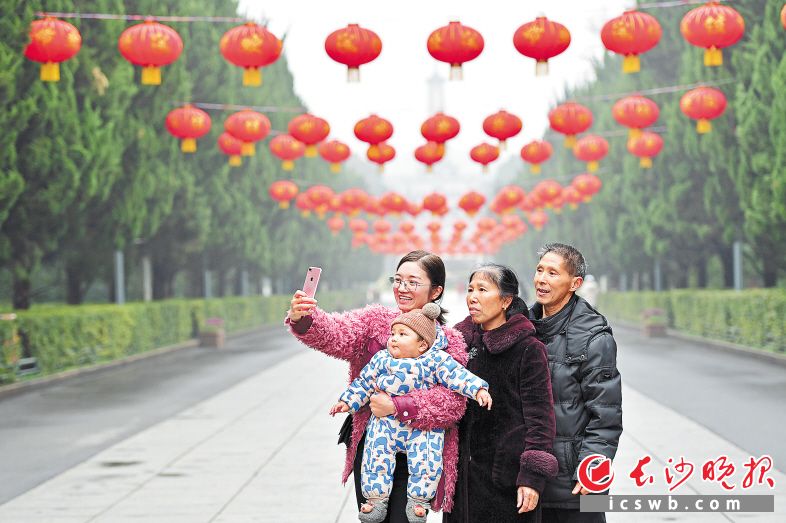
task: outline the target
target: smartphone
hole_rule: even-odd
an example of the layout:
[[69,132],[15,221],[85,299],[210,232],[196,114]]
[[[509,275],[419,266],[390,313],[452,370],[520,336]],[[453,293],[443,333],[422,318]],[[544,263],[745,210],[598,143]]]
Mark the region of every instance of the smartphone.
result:
[[309,267],[306,276],[304,284],[302,289],[309,297],[314,298],[316,293],[317,288],[321,272],[321,268],[317,267]]

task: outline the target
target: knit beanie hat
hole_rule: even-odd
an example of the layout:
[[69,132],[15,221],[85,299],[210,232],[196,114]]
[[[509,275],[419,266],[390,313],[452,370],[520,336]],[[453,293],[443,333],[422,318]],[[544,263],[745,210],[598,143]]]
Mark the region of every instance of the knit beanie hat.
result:
[[434,303],[428,303],[421,309],[416,309],[398,316],[391,325],[402,324],[409,327],[425,340],[429,347],[434,344],[436,337],[436,326],[435,319],[441,314],[441,307]]

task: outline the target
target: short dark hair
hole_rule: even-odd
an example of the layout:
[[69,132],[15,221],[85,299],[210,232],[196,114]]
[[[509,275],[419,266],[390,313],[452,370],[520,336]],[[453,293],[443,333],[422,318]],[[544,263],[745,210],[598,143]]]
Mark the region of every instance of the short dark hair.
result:
[[[414,262],[427,273],[427,275],[433,286],[437,286],[442,287],[442,292],[432,301],[437,302],[443,297],[446,280],[446,270],[443,260],[438,255],[422,250],[416,250],[408,253],[401,258],[396,268],[397,270],[405,263],[410,262]],[[439,323],[444,325],[447,321],[444,315],[449,312],[440,306],[442,310],[437,319]]]
[[574,247],[570,245],[555,242],[546,244],[537,251],[538,259],[542,259],[547,253],[552,252],[562,257],[565,263],[567,269],[573,277],[580,277],[584,278],[587,272],[587,265],[584,257],[580,251]]

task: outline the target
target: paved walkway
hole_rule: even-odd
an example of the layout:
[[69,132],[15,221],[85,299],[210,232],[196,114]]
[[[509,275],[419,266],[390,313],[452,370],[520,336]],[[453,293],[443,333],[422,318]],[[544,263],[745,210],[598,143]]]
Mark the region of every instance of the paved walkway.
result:
[[[144,522],[279,522],[340,523],[357,521],[352,487],[339,484],[345,447],[334,444],[342,419],[329,417],[326,411],[346,382],[346,364],[305,349],[299,354],[111,447],[0,507],[0,521],[9,523]],[[614,494],[637,493],[667,494],[662,471],[668,457],[685,456],[694,462],[724,454],[740,466],[750,455],[695,423],[626,386],[624,393],[625,430],[615,465]],[[608,521],[784,522],[786,518],[786,475],[776,471],[776,514],[609,514]],[[652,471],[656,473],[656,484],[646,490],[636,489],[627,474],[645,454],[653,456]],[[697,479],[692,479],[679,490],[678,494],[721,494],[720,489]],[[436,513],[428,521],[441,521]]]

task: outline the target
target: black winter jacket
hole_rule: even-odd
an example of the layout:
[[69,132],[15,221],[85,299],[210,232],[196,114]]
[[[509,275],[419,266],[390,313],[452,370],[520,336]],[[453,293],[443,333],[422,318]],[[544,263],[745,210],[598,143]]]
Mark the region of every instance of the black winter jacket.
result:
[[553,450],[560,468],[556,478],[548,482],[541,498],[542,506],[550,508],[579,508],[579,496],[571,493],[577,481],[576,468],[583,458],[592,454],[598,454],[614,459],[622,431],[621,378],[616,365],[616,344],[607,320],[582,298],[575,294],[561,312],[542,320],[542,306],[537,304],[531,308],[531,319],[537,330],[537,337],[547,346],[556,420],[556,436]]

